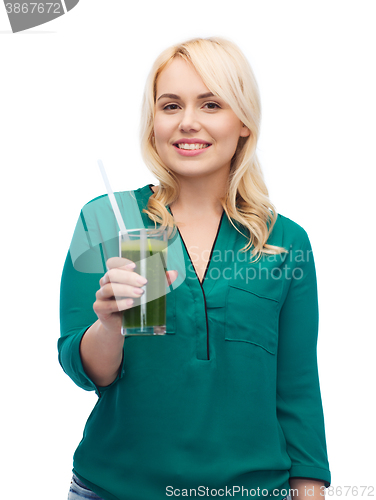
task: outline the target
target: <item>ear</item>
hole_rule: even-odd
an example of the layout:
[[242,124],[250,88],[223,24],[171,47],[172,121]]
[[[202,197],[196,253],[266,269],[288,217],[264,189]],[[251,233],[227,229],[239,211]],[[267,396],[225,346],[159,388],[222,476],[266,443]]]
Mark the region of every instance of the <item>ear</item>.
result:
[[240,132],[240,137],[248,137],[251,133],[250,129],[244,124],[243,125]]

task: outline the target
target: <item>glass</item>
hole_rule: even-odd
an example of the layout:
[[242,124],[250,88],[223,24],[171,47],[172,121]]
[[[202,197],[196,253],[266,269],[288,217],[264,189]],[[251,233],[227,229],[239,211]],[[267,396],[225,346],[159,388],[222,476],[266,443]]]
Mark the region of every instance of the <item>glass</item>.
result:
[[167,247],[168,237],[167,228],[161,226],[160,228],[128,230],[128,240],[119,232],[119,253],[121,257],[129,259],[136,264],[134,271],[148,280],[147,284],[141,287],[146,292],[138,298],[132,296],[134,303],[132,307],[123,311],[123,316],[121,333],[126,336],[131,335],[166,335],[166,294],[169,287],[166,276],[167,266]]

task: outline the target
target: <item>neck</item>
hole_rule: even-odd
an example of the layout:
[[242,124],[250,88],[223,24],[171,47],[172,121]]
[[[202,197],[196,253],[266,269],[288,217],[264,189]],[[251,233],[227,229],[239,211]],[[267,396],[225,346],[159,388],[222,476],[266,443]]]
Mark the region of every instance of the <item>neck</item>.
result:
[[225,195],[227,187],[228,175],[222,176],[223,177],[214,179],[210,177],[202,178],[179,178],[180,192],[179,197],[175,202],[170,205],[171,211],[187,214],[193,219],[200,218],[204,215],[221,215],[223,210],[221,203],[219,202],[219,198]]

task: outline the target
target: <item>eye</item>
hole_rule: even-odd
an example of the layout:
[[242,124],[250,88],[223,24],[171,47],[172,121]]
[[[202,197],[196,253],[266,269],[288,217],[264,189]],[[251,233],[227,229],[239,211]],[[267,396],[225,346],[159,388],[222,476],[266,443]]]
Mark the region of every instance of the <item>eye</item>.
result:
[[165,105],[167,106],[163,107],[163,110],[167,110],[172,109],[169,107],[174,106],[178,106],[175,104],[171,104],[169,105]]
[[[220,109],[220,107],[217,103],[211,102],[209,102],[204,105],[206,106],[208,105],[218,107],[216,108]],[[212,107],[210,108],[208,109],[216,109]]]

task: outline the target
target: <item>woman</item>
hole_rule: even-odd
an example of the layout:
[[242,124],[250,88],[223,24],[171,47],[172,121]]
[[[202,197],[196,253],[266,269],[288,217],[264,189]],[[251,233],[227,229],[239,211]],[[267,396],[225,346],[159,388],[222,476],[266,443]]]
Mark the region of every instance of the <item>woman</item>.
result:
[[[88,420],[83,437],[75,453],[70,498],[99,498],[115,500],[156,500],[172,496],[270,496],[280,500],[290,495],[301,498],[321,499],[330,482],[316,355],[318,312],[315,267],[308,235],[298,224],[277,213],[269,199],[255,152],[259,135],[260,103],[257,85],[248,62],[235,44],[222,38],[194,39],[167,49],[157,58],[147,81],[142,110],[141,142],[144,161],[160,182],[159,186],[147,185],[134,192],[145,226],[153,223],[177,228],[184,250],[185,277],[167,297],[167,336],[125,338],[120,334],[122,311],[131,306],[132,298],[141,296],[145,282],[125,258],[110,257],[101,272],[95,263],[105,262],[102,246],[89,238],[102,216],[105,230],[113,227],[114,238],[118,232],[105,195],[84,205],[63,270],[61,289],[61,337],[59,341],[59,360],[66,373],[82,388],[96,391],[99,399]],[[91,240],[85,258],[76,258],[82,234]],[[180,272],[168,271],[167,278],[176,284]],[[120,205],[125,193],[117,193]]]

